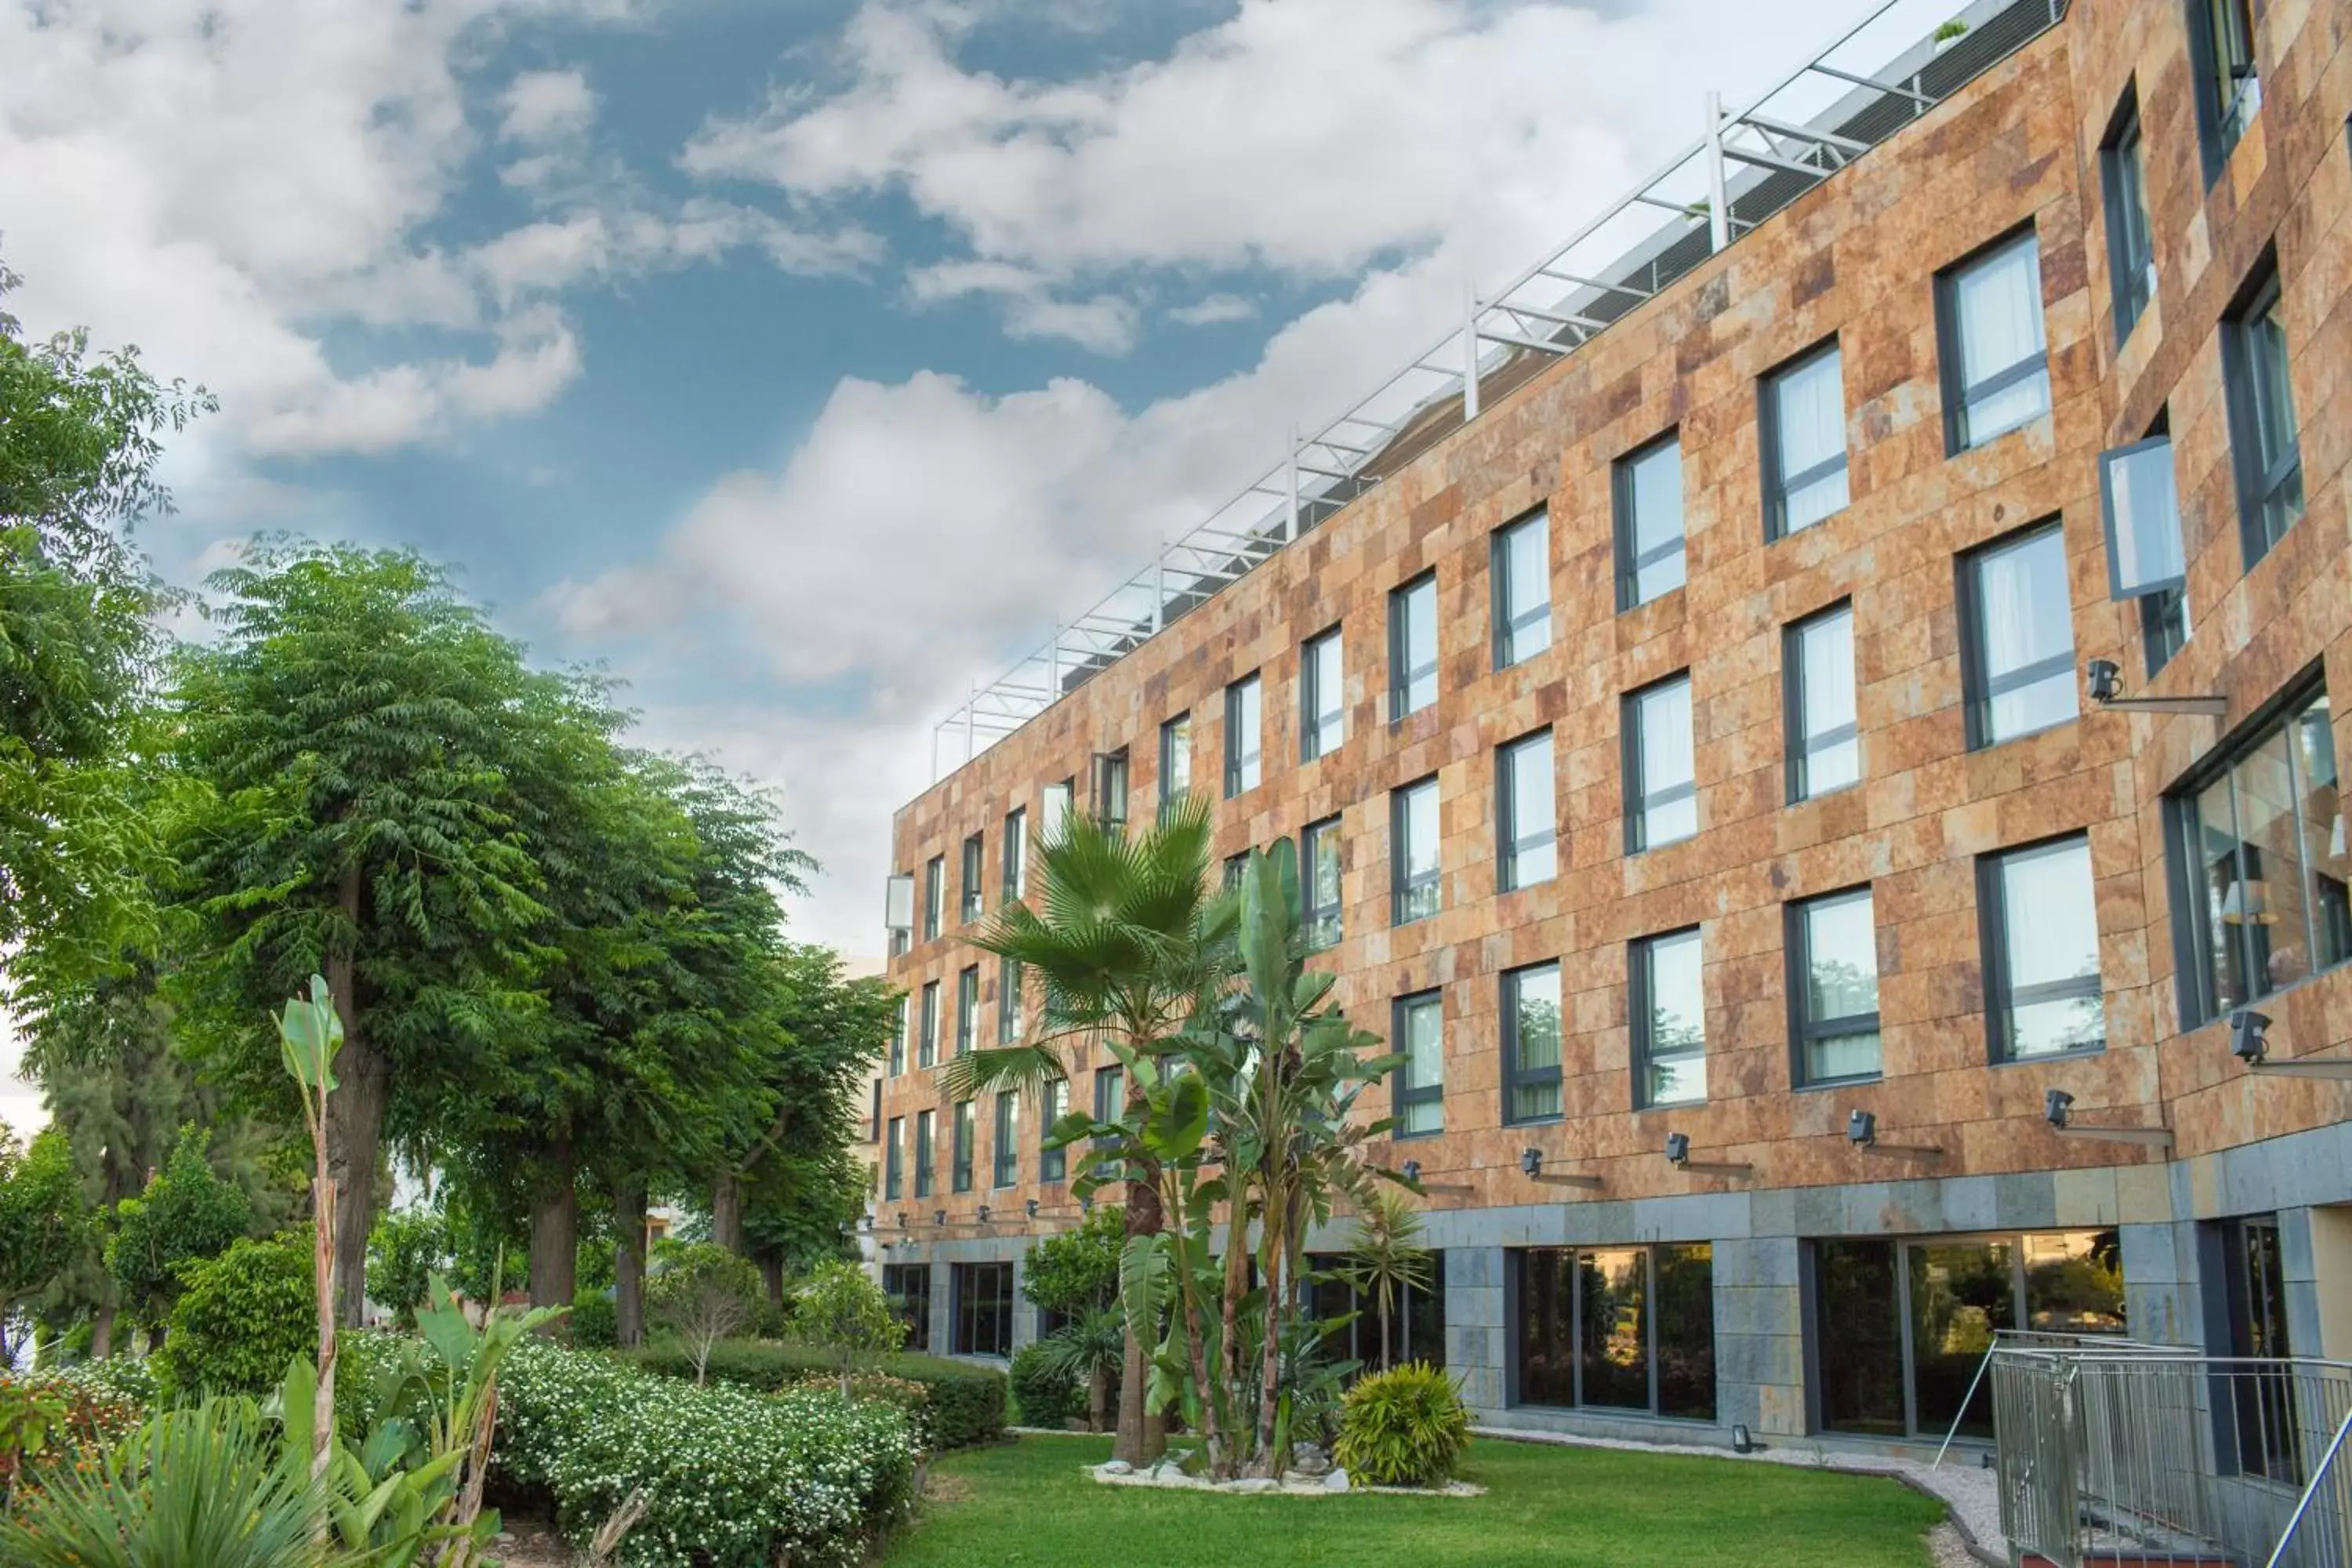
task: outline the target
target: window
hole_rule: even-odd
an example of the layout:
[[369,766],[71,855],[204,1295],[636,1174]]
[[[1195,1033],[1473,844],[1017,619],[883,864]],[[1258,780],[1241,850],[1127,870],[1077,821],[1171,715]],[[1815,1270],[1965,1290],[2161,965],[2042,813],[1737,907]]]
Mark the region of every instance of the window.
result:
[[1238,889],[1248,866],[1250,851],[1244,850],[1224,858],[1221,864],[1221,884],[1223,890],[1230,892]]
[[1334,816],[1308,826],[1302,835],[1300,860],[1304,933],[1308,952],[1318,952],[1336,946],[1342,936],[1342,902],[1339,817]]
[[1766,378],[1762,386],[1760,446],[1764,454],[1768,538],[1780,538],[1800,531],[1846,508],[1850,498],[1840,348],[1833,342],[1805,354]]
[[2146,200],[2145,161],[2136,89],[2127,89],[2100,155],[2114,316],[2118,344],[2126,341],[2155,295],[2156,273],[2151,227]]
[[2253,34],[2249,0],[2190,0],[2190,45],[2193,68],[2198,79],[2197,114],[2209,182],[2217,177],[2226,159],[2254,118],[2261,102],[2260,79],[2253,50]]
[[2078,712],[2067,564],[2062,529],[2054,521],[1961,557],[1960,607],[1968,744],[1972,750],[1987,747],[2070,721]]
[[1671,434],[1616,463],[1613,475],[1617,542],[1617,607],[1622,612],[1646,604],[1685,582],[1682,461],[1677,434]]
[[1554,787],[1552,732],[1548,729],[1497,747],[1496,773],[1497,794],[1497,892],[1508,891],[1550,879],[1555,875],[1557,858],[1557,807]]
[[1439,782],[1433,776],[1391,793],[1391,852],[1392,923],[1402,925],[1436,914],[1442,903]]
[[1559,967],[1556,962],[1506,972],[1502,977],[1502,1025],[1504,1120],[1507,1124],[1555,1119],[1561,1113],[1561,1034]]
[[2018,1060],[2102,1047],[2105,1038],[2093,870],[2087,837],[2080,835],[1982,858],[1979,899],[1992,1054],[1996,1059]]
[[1703,1101],[1706,1096],[1705,1005],[1702,983],[1700,931],[1694,928],[1634,942],[1630,953],[1631,1008],[1636,1108]]
[[926,982],[921,992],[920,1029],[918,1041],[918,1067],[927,1068],[933,1067],[937,1061],[940,1021],[940,982]]
[[955,1103],[952,1110],[951,1134],[952,1138],[951,1190],[958,1194],[971,1192],[973,1184],[974,1142],[976,1131],[975,1112],[972,1100],[966,1100]]
[[882,1268],[881,1289],[908,1329],[903,1349],[927,1352],[930,1345],[931,1266],[928,1263],[886,1264]]
[[927,862],[926,872],[924,925],[923,941],[936,941],[941,933],[944,913],[945,888],[944,856],[934,856]]
[[1690,682],[1685,673],[1630,696],[1625,702],[1624,776],[1626,780],[1626,838],[1630,854],[1695,837],[1698,825],[1695,774]]
[[980,970],[976,964],[961,970],[958,978],[955,1054],[960,1057],[967,1054],[975,1047],[980,993]]
[[1060,838],[1072,810],[1075,795],[1073,780],[1065,780],[1045,785],[1041,793],[1040,837],[1050,845]]
[[888,1052],[887,1075],[894,1078],[905,1071],[909,999],[902,994],[898,999]]
[[1391,1075],[1391,1114],[1397,1121],[1396,1136],[1412,1137],[1438,1133],[1444,1130],[1444,1055],[1442,994],[1435,990],[1399,999],[1395,1005],[1393,1053],[1405,1058]]
[[1714,1328],[1711,1245],[1702,1243],[1648,1247],[1514,1249],[1510,1254],[1517,1333],[1514,1400],[1517,1404],[1634,1411],[1664,1417],[1712,1422],[1716,1416]]
[[[2219,1279],[2231,1357],[2273,1360],[2291,1357],[2281,1240],[2275,1215],[2218,1223],[2208,1231],[2219,1233]],[[2303,1440],[2290,1374],[2271,1369],[2241,1367],[2231,1375],[2214,1379],[2217,1410],[2217,1445],[2223,1468],[2299,1489],[2305,1479],[2298,1450]]]
[[1019,1179],[1019,1148],[1018,1144],[1019,1099],[1017,1091],[999,1091],[995,1099],[992,1153],[992,1186],[1000,1189],[1016,1185]]
[[1041,1141],[1039,1162],[1039,1182],[1058,1183],[1066,1179],[1067,1149],[1061,1147],[1044,1147],[1044,1141],[1051,1138],[1055,1123],[1069,1113],[1067,1079],[1056,1078],[1045,1083],[1040,1091],[1039,1133]]
[[1123,832],[1127,824],[1129,789],[1129,760],[1128,752],[1123,748],[1114,752],[1097,755],[1094,763],[1094,814],[1099,823]]
[[882,1127],[881,1110],[882,1107],[883,1081],[879,1077],[871,1081],[870,1109],[865,1142],[873,1143],[880,1142]]
[[1261,775],[1261,713],[1259,676],[1253,674],[1228,686],[1225,690],[1224,755],[1224,797],[1230,799],[1259,785]]
[[1164,721],[1160,728],[1159,772],[1160,805],[1164,807],[1187,795],[1191,788],[1192,749],[1189,711]]
[[2149,674],[2154,675],[2185,645],[2189,633],[2185,592],[2185,552],[2168,434],[2156,434],[2144,440],[2103,453],[2100,461],[2103,520],[2108,559],[2112,599],[2137,599]]
[[1948,451],[1953,454],[1984,444],[2047,413],[2051,405],[2037,239],[2031,229],[1938,277],[1937,298],[1944,369]]
[[1843,603],[1789,627],[1785,638],[1784,710],[1788,726],[1788,793],[1791,803],[1809,800],[1854,784],[1861,777],[1852,608]]
[[2274,269],[2258,280],[2225,328],[2223,362],[2245,554],[2250,570],[2305,512],[2305,500],[2294,405],[2289,376],[2286,343],[2280,315],[2280,294]]
[[952,1352],[956,1355],[1002,1357],[1011,1354],[1014,1265],[1008,1261],[952,1264],[950,1279],[954,1308]]
[[2330,701],[2324,689],[2303,689],[2289,700],[2284,714],[2220,749],[2219,770],[2175,798],[2175,930],[2181,952],[2183,1019],[2193,1027],[2352,957],[2352,899],[2347,899],[2347,839],[2332,737]]
[[[1124,1097],[1123,1068],[1118,1066],[1108,1066],[1097,1069],[1094,1078],[1094,1118],[1097,1123],[1118,1123],[1124,1116]],[[1107,1160],[1097,1163],[1096,1173],[1099,1177],[1109,1178],[1118,1175],[1119,1165],[1117,1160]]]
[[1389,597],[1390,690],[1390,719],[1393,722],[1433,704],[1437,695],[1438,660],[1435,574],[1432,571],[1392,591]]
[[982,835],[974,833],[963,841],[961,864],[962,898],[961,919],[967,923],[980,919],[984,910],[984,889],[983,885],[984,848]]
[[904,1117],[893,1117],[887,1121],[885,1149],[885,1198],[890,1202],[901,1199],[903,1188]]
[[1017,960],[1000,958],[999,980],[997,989],[998,1042],[1001,1046],[1017,1043],[1024,1032],[1023,967]]
[[1386,1315],[1387,1343],[1381,1343],[1384,1316],[1376,1291],[1367,1292],[1350,1282],[1350,1259],[1340,1255],[1307,1254],[1306,1260],[1309,1271],[1303,1293],[1309,1320],[1339,1324],[1319,1342],[1323,1359],[1332,1362],[1357,1361],[1367,1370],[1380,1370],[1417,1360],[1440,1368],[1445,1365],[1444,1250],[1429,1249],[1426,1282],[1399,1282]]
[[1025,899],[1027,861],[1026,811],[1017,807],[1004,818],[1003,851],[1003,899],[1009,901]]
[[1500,671],[1548,649],[1552,640],[1548,514],[1541,510],[1496,531],[1492,538],[1491,559],[1494,668]]
[[917,1113],[915,1130],[914,1165],[914,1195],[919,1199],[931,1195],[933,1189],[935,1144],[934,1110],[923,1110]]
[[1878,972],[1872,893],[1865,888],[1791,904],[1789,947],[1791,967],[1790,985],[1796,1050],[1796,1081],[1801,1085],[1872,1079],[1882,1073],[1882,1050],[1878,1010]]
[[1336,627],[1302,645],[1298,689],[1301,759],[1309,763],[1338,750],[1344,739],[1345,719],[1344,680],[1340,633]]

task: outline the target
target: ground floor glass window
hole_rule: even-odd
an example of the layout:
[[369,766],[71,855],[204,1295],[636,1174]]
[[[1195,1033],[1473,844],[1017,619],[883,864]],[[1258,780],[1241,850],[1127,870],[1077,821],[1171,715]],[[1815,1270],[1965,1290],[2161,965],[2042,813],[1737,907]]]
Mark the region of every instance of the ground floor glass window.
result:
[[954,1314],[952,1352],[959,1355],[1005,1356],[1011,1353],[1013,1289],[1012,1262],[953,1264],[952,1279]]
[[930,1314],[931,1267],[928,1264],[884,1264],[881,1270],[881,1287],[908,1329],[903,1349],[927,1352],[930,1347]]
[[1328,1362],[1356,1361],[1367,1373],[1413,1361],[1442,1368],[1445,1365],[1444,1257],[1443,1250],[1430,1250],[1426,1284],[1397,1286],[1390,1300],[1385,1346],[1378,1291],[1350,1279],[1350,1258],[1345,1254],[1310,1255],[1305,1259],[1311,1275],[1307,1289],[1307,1312],[1316,1321],[1336,1324],[1321,1340],[1321,1352]]
[[1701,1244],[1595,1248],[1529,1248],[1511,1253],[1517,1350],[1515,1402],[1524,1405],[1617,1410],[1704,1421],[1716,1418],[1712,1247]]

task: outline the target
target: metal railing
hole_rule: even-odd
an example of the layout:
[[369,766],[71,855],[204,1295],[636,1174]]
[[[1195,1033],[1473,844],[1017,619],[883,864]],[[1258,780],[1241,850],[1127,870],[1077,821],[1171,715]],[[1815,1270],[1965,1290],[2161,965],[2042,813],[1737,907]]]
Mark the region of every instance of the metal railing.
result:
[[2292,1568],[2338,1568],[2352,1561],[2352,1464],[2342,1458],[2347,1422],[2352,1420],[2352,1364],[2304,1358],[2217,1358],[2190,1350],[2082,1342],[2067,1344],[2002,1343],[1990,1359],[2002,1526],[2015,1557],[2030,1552],[2066,1568],[2147,1555]]

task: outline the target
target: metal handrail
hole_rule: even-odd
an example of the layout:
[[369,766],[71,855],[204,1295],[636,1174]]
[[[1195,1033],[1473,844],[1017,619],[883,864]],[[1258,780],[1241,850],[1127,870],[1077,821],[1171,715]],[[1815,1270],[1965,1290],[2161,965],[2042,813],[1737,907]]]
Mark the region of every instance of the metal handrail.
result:
[[2324,1483],[2328,1478],[2343,1451],[2348,1434],[2352,1434],[2352,1412],[2347,1412],[2300,1497],[2285,1528],[2266,1563],[2265,1568],[2281,1568],[2289,1547]]

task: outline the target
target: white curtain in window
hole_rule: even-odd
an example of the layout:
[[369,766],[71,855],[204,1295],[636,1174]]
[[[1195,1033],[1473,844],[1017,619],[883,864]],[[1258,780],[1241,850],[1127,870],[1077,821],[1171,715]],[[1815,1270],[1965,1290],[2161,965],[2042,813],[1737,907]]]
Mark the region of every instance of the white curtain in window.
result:
[[1856,783],[1860,775],[1859,743],[1856,732],[1856,699],[1851,610],[1842,610],[1810,622],[1800,634],[1801,704],[1804,748],[1803,793],[1808,797]]
[[[1442,1007],[1438,999],[1430,998],[1407,1005],[1405,1011],[1405,1039],[1402,1043],[1407,1060],[1406,1077],[1409,1088],[1415,1090],[1442,1089],[1444,1076]],[[1402,1113],[1403,1131],[1412,1133],[1433,1132],[1441,1130],[1443,1123],[1442,1103],[1433,1100],[1411,1104]]]
[[[2010,855],[2000,864],[2006,966],[2013,997],[2031,988],[2071,981],[2096,981],[2099,973],[2096,914],[2087,841],[2075,839],[2037,850]],[[2012,1004],[2010,1046],[2012,1055],[2030,1056],[2094,1046],[2105,1039],[2103,1001],[2095,987],[2087,995],[2052,997]]]
[[1547,517],[1538,515],[1513,527],[1505,537],[1506,606],[1505,662],[1517,663],[1549,647],[1550,639],[1549,536]]
[[[1780,377],[1776,384],[1780,474],[1784,486],[1782,530],[1795,532],[1843,509],[1848,502],[1841,356],[1833,348]],[[1834,460],[1835,468],[1814,473]]]
[[1634,603],[1645,603],[1680,585],[1686,580],[1682,542],[1685,536],[1682,458],[1678,440],[1669,441],[1636,461],[1630,471]]
[[1690,687],[1686,678],[1652,690],[1642,697],[1640,709],[1641,782],[1645,826],[1644,843],[1656,844],[1689,837],[1697,830]]
[[1403,859],[1406,875],[1410,879],[1436,873],[1439,868],[1439,793],[1434,783],[1419,785],[1407,792],[1404,799],[1403,822],[1405,840]]
[[1980,657],[1989,703],[1985,739],[1992,742],[2063,722],[2077,712],[2072,655],[2071,609],[2062,533],[2055,527],[1980,557],[1978,565]]
[[2031,235],[1966,269],[1957,279],[1957,312],[1968,441],[1976,444],[2046,412],[2049,402],[2046,371],[2024,376],[1979,395],[1975,390],[2016,366],[2042,359],[2045,347],[2037,243]]
[[1508,830],[1513,858],[1512,886],[1520,887],[1551,879],[1556,873],[1556,805],[1551,736],[1548,733],[1517,744],[1508,753],[1509,790],[1512,816]]

